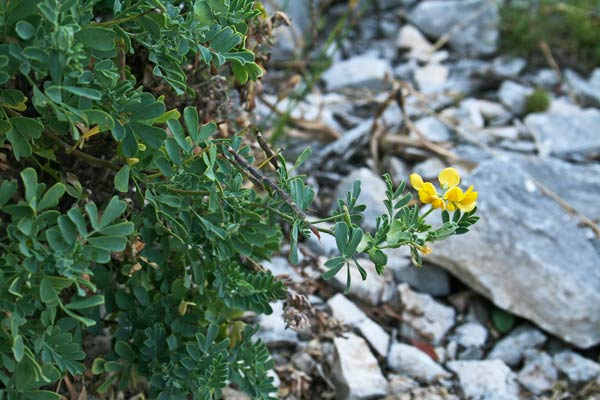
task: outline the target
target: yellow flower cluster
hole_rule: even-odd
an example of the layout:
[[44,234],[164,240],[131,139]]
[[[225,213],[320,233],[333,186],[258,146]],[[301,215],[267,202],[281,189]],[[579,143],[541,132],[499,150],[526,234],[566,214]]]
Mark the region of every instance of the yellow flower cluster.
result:
[[476,205],[478,193],[474,191],[472,185],[464,192],[458,186],[460,182],[460,176],[457,170],[453,168],[446,168],[439,173],[438,178],[441,188],[441,193],[438,193],[434,185],[430,182],[424,182],[421,176],[415,173],[410,175],[410,182],[414,189],[418,191],[419,198],[422,203],[431,204],[434,209],[440,208],[444,210],[453,211],[459,209],[466,212],[471,211]]

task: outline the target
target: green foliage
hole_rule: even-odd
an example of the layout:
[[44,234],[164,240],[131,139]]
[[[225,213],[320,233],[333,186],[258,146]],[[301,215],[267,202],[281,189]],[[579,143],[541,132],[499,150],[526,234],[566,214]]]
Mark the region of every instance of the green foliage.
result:
[[531,1],[519,0],[509,2],[501,8],[501,47],[505,52],[526,57],[539,56],[534,58],[543,63],[545,62],[539,47],[541,41],[546,42],[561,65],[566,65],[574,68],[586,70],[594,67],[600,63],[600,48],[598,44],[600,40],[600,2],[596,0],[547,0]]
[[[427,243],[465,232],[476,219],[473,213],[458,214],[434,231],[402,185],[394,190],[388,176],[387,213],[379,218],[376,233],[363,232],[359,225],[365,206],[358,204],[359,182],[330,218],[311,222],[306,214],[314,199],[314,191],[295,170],[311,155],[307,149],[291,167],[282,156],[275,156],[276,173],[267,176],[257,167],[244,131],[222,136],[213,117],[193,106],[193,81],[208,82],[210,73],[219,73],[228,86],[250,85],[263,74],[246,42],[255,21],[264,17],[252,0],[205,0],[185,1],[131,0],[100,1],[16,0],[0,2],[0,143],[9,145],[12,169],[2,173],[0,184],[0,379],[0,397],[8,399],[59,399],[51,390],[68,374],[79,377],[89,368],[98,378],[87,393],[129,389],[142,380],[147,382],[149,398],[220,398],[222,389],[231,383],[257,399],[267,399],[276,390],[267,374],[273,363],[264,344],[252,338],[257,329],[239,319],[246,312],[271,313],[270,303],[287,296],[285,284],[259,265],[282,247],[283,226],[290,227],[291,261],[296,261],[300,237],[323,233],[335,235],[341,255],[327,262],[326,280],[353,262],[365,279],[367,271],[357,263],[360,253],[370,256],[381,274],[387,260],[383,249],[409,245],[417,265]],[[83,351],[83,341],[104,333],[110,334],[112,350],[93,360]],[[335,230],[317,227],[324,221],[335,222]]]
[[547,91],[541,88],[536,88],[531,94],[526,97],[525,108],[525,113],[527,114],[546,111],[550,106],[550,96]]

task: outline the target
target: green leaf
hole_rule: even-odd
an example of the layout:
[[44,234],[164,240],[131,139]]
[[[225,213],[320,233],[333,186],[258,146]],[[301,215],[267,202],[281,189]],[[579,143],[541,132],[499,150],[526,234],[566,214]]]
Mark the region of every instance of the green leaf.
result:
[[92,295],[92,296],[79,300],[72,301],[68,304],[66,306],[68,309],[75,310],[85,309],[95,307],[104,304],[104,296],[100,295]]
[[344,252],[347,257],[352,257],[356,251],[358,246],[362,240],[363,234],[362,230],[359,228],[353,228],[352,232],[352,236]]
[[345,256],[348,255],[345,253],[348,243],[348,225],[344,222],[336,222],[334,231],[337,247],[340,253]]
[[57,393],[46,390],[28,390],[30,391],[25,391],[21,393],[22,397],[30,400],[60,400],[61,396]]
[[18,34],[20,38],[24,40],[28,40],[34,36],[35,34],[35,28],[33,25],[26,21],[20,20],[22,21],[17,22],[15,29],[16,33]]
[[183,113],[185,125],[189,135],[195,141],[193,142],[199,143],[198,128],[199,130],[199,119],[197,110],[193,107],[186,107]]
[[91,27],[83,27],[80,31],[75,34],[76,39],[78,40],[87,47],[94,50],[105,51],[110,51],[115,49],[115,33],[113,30],[99,27]]
[[12,197],[17,191],[18,185],[15,181],[4,180],[0,185],[0,207],[4,206]]
[[25,189],[25,198],[27,202],[31,205],[35,198],[37,194],[38,181],[37,178],[37,172],[32,168],[27,168],[20,173]]
[[7,134],[7,138],[13,147],[13,152],[17,161],[22,157],[27,157],[31,156],[32,152],[30,141],[40,137],[44,127],[41,123],[34,119],[23,117],[14,117],[9,119],[12,129]]
[[23,339],[21,335],[17,335],[14,341],[12,348],[12,352],[14,356],[16,361],[19,362],[22,360],[25,354],[25,348]]
[[45,303],[54,304],[58,303],[58,296],[56,291],[49,279],[45,278],[41,281],[40,288],[40,296],[41,300]]
[[127,192],[129,188],[129,184],[130,166],[125,164],[117,173],[114,178],[114,185],[116,190],[123,193]]
[[102,236],[98,237],[93,237],[88,239],[88,243],[92,246],[107,250],[113,252],[123,251],[125,249],[127,241],[124,237],[118,236]]
[[66,190],[65,185],[61,183],[57,183],[51,187],[42,197],[37,206],[37,210],[38,212],[58,205],[60,199],[64,194]]
[[330,280],[336,275],[346,262],[346,259],[343,257],[339,257],[339,256],[328,260],[325,262],[325,266],[330,269],[328,269],[321,277],[325,280]]
[[100,220],[98,227],[100,228],[104,228],[125,212],[127,205],[125,201],[119,200],[118,196],[113,196],[108,204],[105,209]]
[[134,230],[134,224],[131,222],[122,222],[117,224],[106,227],[99,230],[100,233],[107,236],[124,236],[122,237],[128,236],[132,234]]
[[167,135],[164,129],[163,129],[149,125],[136,122],[131,122],[127,125],[129,125],[134,133],[141,138],[141,142],[147,145],[151,148],[155,149],[161,147]]
[[98,101],[102,99],[102,94],[99,90],[88,88],[77,87],[71,86],[63,86],[62,89],[70,93],[93,100],[97,100]]
[[115,351],[118,356],[125,360],[129,362],[133,362],[135,359],[135,354],[133,350],[130,346],[129,344],[124,341],[120,340],[118,340],[115,344]]
[[186,152],[190,152],[191,148],[190,144],[186,140],[185,134],[182,125],[176,120],[168,120],[167,124],[172,133],[175,140],[180,148]]
[[217,125],[213,122],[210,122],[210,123],[203,125],[200,130],[198,137],[194,139],[196,143],[201,143],[206,141],[209,137],[215,133],[217,129]]
[[491,313],[492,321],[496,329],[501,333],[506,333],[511,330],[515,323],[515,317],[511,314],[497,307],[494,307]]

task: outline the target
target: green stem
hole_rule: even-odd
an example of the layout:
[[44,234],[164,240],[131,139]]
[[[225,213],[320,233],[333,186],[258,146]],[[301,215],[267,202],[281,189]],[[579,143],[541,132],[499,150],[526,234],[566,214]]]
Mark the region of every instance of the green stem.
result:
[[431,208],[420,217],[420,218],[424,218],[423,219],[427,217],[431,212],[433,212],[434,209],[432,205]]
[[335,215],[328,217],[310,221],[311,224],[314,224],[326,222],[333,221],[339,218],[341,216],[339,215]]

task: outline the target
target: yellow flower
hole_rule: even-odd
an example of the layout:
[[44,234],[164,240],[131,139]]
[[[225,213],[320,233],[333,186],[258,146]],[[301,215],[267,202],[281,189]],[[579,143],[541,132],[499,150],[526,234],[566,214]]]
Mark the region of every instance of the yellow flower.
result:
[[440,172],[438,176],[438,179],[440,183],[442,188],[445,189],[453,188],[459,185],[460,181],[460,176],[457,170],[453,168],[446,168]]
[[473,186],[471,185],[465,193],[458,187],[454,187],[448,190],[444,195],[444,199],[447,200],[447,209],[450,211],[454,211],[457,209],[467,212],[472,210],[476,205],[476,201],[478,197],[478,192],[473,191]]
[[418,192],[419,198],[421,202],[427,204],[431,204],[433,208],[438,208],[445,209],[445,204],[442,198],[440,197],[432,183],[428,182],[424,182],[421,176],[415,173],[410,175],[410,180],[411,184]]
[[459,209],[466,212],[470,211],[475,207],[478,193],[473,190],[473,186],[470,186],[465,193],[458,186],[460,183],[460,176],[457,170],[453,168],[446,168],[439,173],[438,178],[441,188],[441,194],[437,192],[435,186],[429,182],[424,182],[421,176],[415,173],[410,175],[410,181],[413,188],[417,190],[421,202],[427,204],[431,204],[434,209],[438,209],[453,211]]

